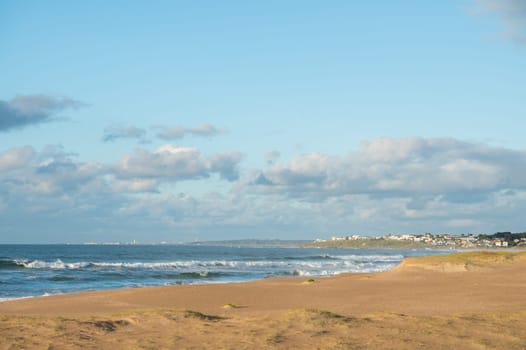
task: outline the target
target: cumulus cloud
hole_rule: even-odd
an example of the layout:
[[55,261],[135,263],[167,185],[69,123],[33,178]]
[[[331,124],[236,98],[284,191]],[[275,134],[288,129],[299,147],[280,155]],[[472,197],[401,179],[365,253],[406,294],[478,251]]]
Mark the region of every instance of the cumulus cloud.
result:
[[[106,164],[95,161],[81,161],[75,154],[65,151],[61,146],[48,146],[38,152],[31,147],[21,147],[0,151],[0,221],[2,225],[2,240],[17,242],[28,232],[34,232],[31,241],[39,241],[39,235],[49,233],[49,237],[60,237],[59,241],[91,240],[98,235],[100,240],[115,239],[121,233],[124,240],[129,239],[129,234],[138,230],[153,231],[167,235],[163,239],[168,239],[173,232],[172,221],[184,226],[195,221],[188,218],[180,219],[181,215],[192,215],[191,203],[195,204],[195,215],[207,215],[207,207],[211,202],[202,203],[190,196],[186,200],[178,199],[176,208],[153,207],[147,217],[139,215],[141,205],[147,197],[162,206],[170,202],[157,200],[171,194],[161,191],[163,184],[207,178],[214,174],[231,182],[238,177],[238,166],[242,156],[236,152],[206,155],[194,148],[179,147],[172,145],[165,145],[153,151],[137,150],[122,158],[120,162]],[[201,217],[203,227],[210,224],[209,218]],[[30,224],[24,219],[31,216]],[[69,237],[68,230],[76,234]]]
[[57,114],[67,109],[76,109],[85,105],[81,102],[68,98],[59,98],[43,95],[19,95],[9,101],[4,101],[0,100],[0,131],[8,131],[13,129],[20,128],[30,125],[51,121]]
[[505,28],[502,33],[503,37],[520,44],[526,44],[526,2],[523,0],[476,0],[479,11],[487,13],[492,13],[498,16],[498,17],[503,24]]
[[123,194],[157,192],[160,185],[168,182],[172,183],[181,181],[208,178],[214,174],[228,181],[235,181],[239,176],[239,164],[242,155],[236,152],[205,155],[195,148],[181,147],[168,144],[153,151],[137,149],[114,164],[105,164],[95,161],[79,161],[74,154],[66,152],[59,146],[49,146],[38,152],[29,146],[10,149],[0,152],[0,192],[22,195],[28,198],[32,196],[75,196],[116,193]]
[[177,126],[173,128],[162,128],[158,134],[157,133],[158,137],[164,140],[175,140],[184,138],[186,136],[193,136],[210,137],[215,136],[221,133],[222,131],[216,127],[210,124],[203,124],[196,127],[189,127]]
[[238,165],[241,160],[241,154],[237,152],[218,154],[208,157],[203,155],[197,148],[189,147],[183,147],[170,144],[166,144],[153,151],[142,149],[137,149],[132,153],[123,157],[114,168],[115,174],[121,178],[160,178],[173,181],[191,179],[208,178],[214,173],[219,174],[222,178],[232,181],[238,179]]
[[103,142],[112,142],[118,139],[128,138],[129,139],[135,139],[139,140],[143,142],[145,141],[146,131],[145,129],[129,125],[113,125],[108,127],[104,130],[104,134],[102,138]]
[[287,162],[277,163],[256,175],[251,184],[262,193],[285,193],[292,197],[313,201],[350,194],[364,194],[376,196],[419,196],[443,194],[477,192],[489,192],[509,188],[526,187],[526,152],[519,150],[510,150],[449,139],[412,139],[380,139],[364,142],[358,152],[341,157],[317,153],[307,154],[294,158]]
[[102,165],[96,162],[79,162],[72,156],[66,153],[59,147],[50,147],[40,152],[37,152],[28,146],[11,149],[0,153],[0,192],[11,198],[18,198],[22,201],[27,201],[32,204],[27,207],[38,206],[43,203],[42,198],[67,197],[89,194],[104,183],[103,178],[104,170]]

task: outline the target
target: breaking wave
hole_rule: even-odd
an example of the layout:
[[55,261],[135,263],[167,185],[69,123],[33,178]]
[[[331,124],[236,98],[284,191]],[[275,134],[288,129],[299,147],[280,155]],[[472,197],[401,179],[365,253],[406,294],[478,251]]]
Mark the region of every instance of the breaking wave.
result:
[[188,284],[231,283],[280,276],[306,276],[310,277],[329,276],[352,272],[376,272],[389,270],[401,262],[405,256],[412,256],[416,254],[432,254],[426,251],[340,250],[333,249],[201,247],[187,246],[87,246],[52,245],[54,246],[10,246],[0,250],[0,300],[20,297],[94,290],[144,286]]
[[31,260],[23,259],[5,260],[0,260],[0,269],[10,269],[17,268],[61,270],[68,269],[72,270],[77,269],[98,269],[102,268],[111,269],[157,269],[161,270],[172,269],[189,269],[193,270],[206,269],[243,269],[258,268],[269,269],[276,268],[280,269],[290,267],[304,267],[315,270],[325,267],[340,267],[344,268],[355,267],[352,269],[346,269],[347,272],[362,271],[362,270],[377,271],[366,268],[369,267],[396,264],[400,262],[404,257],[400,255],[386,256],[379,255],[371,256],[350,255],[346,256],[326,256],[320,259],[319,257],[314,258],[273,260],[255,260],[251,261],[233,260],[202,260],[153,262],[64,262],[59,259],[53,261]]

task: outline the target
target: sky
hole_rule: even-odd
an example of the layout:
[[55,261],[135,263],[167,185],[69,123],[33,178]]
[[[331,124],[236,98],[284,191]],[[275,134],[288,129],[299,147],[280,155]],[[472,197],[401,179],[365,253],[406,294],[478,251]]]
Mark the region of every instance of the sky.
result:
[[390,233],[491,233],[499,231],[525,231],[526,189],[526,0],[364,1],[87,1],[6,1],[0,1],[0,243],[163,242],[259,238],[278,239],[311,239],[342,235],[378,235]]

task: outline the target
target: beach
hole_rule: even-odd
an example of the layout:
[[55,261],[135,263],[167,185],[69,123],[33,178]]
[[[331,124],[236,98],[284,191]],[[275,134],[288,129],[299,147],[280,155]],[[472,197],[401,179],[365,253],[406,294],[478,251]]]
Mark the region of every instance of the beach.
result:
[[500,253],[480,252],[448,255],[406,258],[400,265],[387,272],[345,274],[325,278],[281,277],[241,283],[171,286],[99,291],[6,301],[0,304],[0,349],[109,349],[113,348],[144,349],[198,349],[202,348],[247,349],[283,348],[328,349],[447,349],[526,349],[526,253]]

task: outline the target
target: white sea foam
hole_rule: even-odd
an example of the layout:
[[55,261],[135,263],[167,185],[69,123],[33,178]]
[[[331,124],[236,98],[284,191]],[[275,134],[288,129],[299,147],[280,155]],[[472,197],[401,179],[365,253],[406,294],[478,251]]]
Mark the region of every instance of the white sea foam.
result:
[[0,297],[0,302],[10,301],[12,300],[16,300],[29,299],[39,297],[45,297],[55,295],[64,294],[62,293],[44,293],[40,295],[29,296],[15,297]]
[[13,300],[17,300],[33,298],[36,296],[25,296],[23,297],[16,297],[8,298],[10,297],[4,298],[0,298],[0,302],[3,302]]
[[359,261],[383,262],[400,262],[405,257],[402,255],[342,255],[340,256],[334,256],[334,257],[342,260]]
[[113,262],[109,261],[95,262],[64,262],[58,258],[54,261],[31,260],[15,260],[15,264],[31,269],[49,269],[53,270],[72,269],[134,269],[157,270],[174,270],[184,273],[197,273],[202,277],[207,277],[210,272],[247,271],[255,270],[274,271],[279,274],[293,274],[303,276],[325,276],[348,272],[371,272],[384,271],[393,267],[403,259],[403,255],[333,255],[325,257],[325,260],[302,260],[298,259],[274,260],[230,260],[185,260],[153,262]]

